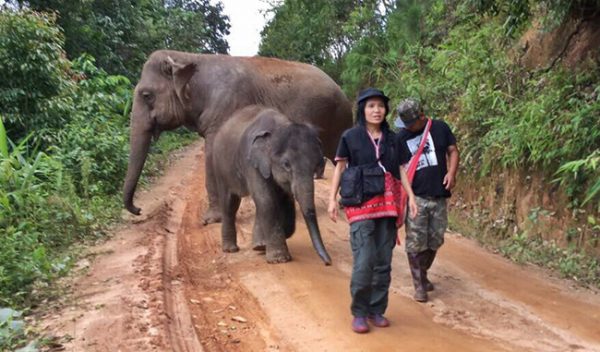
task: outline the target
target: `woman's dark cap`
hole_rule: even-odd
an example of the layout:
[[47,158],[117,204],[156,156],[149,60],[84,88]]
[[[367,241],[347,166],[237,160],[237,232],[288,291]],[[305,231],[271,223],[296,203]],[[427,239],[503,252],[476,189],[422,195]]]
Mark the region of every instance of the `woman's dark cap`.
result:
[[378,97],[383,99],[386,104],[390,100],[381,90],[374,88],[366,88],[360,92],[357,99],[357,103],[359,103],[367,99],[374,97]]

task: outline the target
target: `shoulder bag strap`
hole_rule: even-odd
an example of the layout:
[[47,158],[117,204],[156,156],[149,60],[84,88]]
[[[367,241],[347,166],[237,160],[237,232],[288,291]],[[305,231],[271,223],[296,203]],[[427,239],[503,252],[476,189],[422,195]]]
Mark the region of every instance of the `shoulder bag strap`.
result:
[[418,161],[421,155],[428,138],[430,127],[432,123],[432,119],[428,119],[421,141],[420,145],[417,151],[410,160],[407,172],[408,179],[411,184],[415,174]]

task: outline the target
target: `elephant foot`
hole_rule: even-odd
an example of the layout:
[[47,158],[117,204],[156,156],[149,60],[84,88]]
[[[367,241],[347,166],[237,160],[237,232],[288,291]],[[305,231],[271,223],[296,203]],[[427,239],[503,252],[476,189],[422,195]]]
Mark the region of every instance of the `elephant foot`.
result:
[[239,251],[239,247],[235,244],[224,244],[226,243],[222,244],[222,251],[226,253],[234,253]]
[[253,245],[252,249],[256,251],[263,251],[263,253],[266,249],[266,245],[264,244],[253,244]]
[[213,223],[220,223],[222,219],[220,210],[209,208],[204,214],[202,218],[202,224],[205,225]]
[[288,262],[292,260],[291,256],[287,250],[267,250],[266,257],[267,262],[271,264],[283,263]]

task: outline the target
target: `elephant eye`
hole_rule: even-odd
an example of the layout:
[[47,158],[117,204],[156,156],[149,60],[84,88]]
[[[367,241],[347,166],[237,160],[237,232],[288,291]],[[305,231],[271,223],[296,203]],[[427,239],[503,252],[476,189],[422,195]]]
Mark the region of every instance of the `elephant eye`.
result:
[[143,93],[142,91],[142,96],[145,102],[149,104],[152,104],[154,100],[154,96],[151,92],[145,91]]
[[283,160],[282,165],[282,166],[286,171],[290,171],[291,169],[291,165],[289,161],[287,160]]

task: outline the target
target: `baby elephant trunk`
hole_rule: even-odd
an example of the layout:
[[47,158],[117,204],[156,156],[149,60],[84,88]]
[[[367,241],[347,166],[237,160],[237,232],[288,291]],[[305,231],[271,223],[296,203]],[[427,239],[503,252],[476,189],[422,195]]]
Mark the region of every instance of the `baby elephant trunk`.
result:
[[316,215],[314,201],[314,190],[313,181],[311,176],[309,186],[299,187],[294,187],[294,195],[299,204],[306,224],[308,229],[313,246],[317,253],[326,265],[331,265],[332,261],[324,246],[320,232]]

